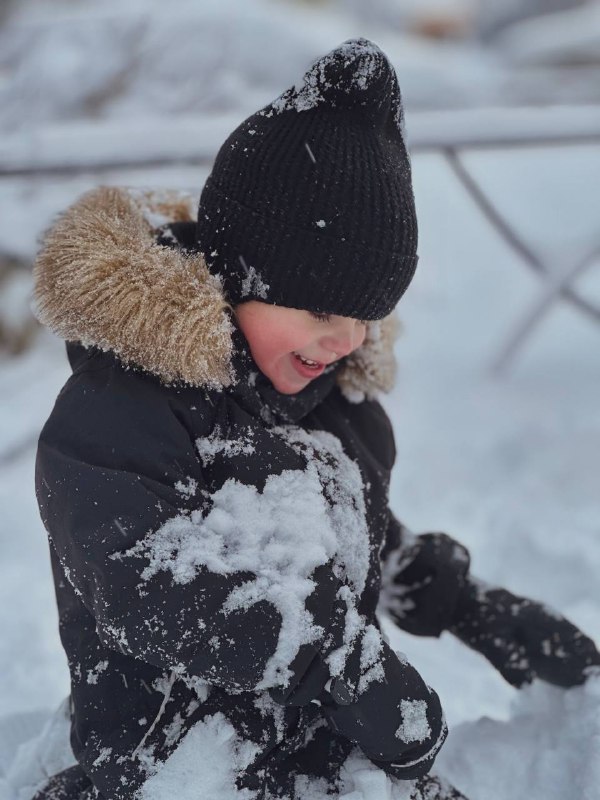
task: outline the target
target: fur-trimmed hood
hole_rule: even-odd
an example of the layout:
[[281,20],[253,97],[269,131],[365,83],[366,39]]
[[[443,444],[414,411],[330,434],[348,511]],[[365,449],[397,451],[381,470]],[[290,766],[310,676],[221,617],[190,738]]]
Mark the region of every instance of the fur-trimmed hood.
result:
[[[123,363],[135,365],[159,377],[165,383],[181,381],[192,386],[226,388],[234,379],[232,364],[233,349],[231,309],[223,293],[220,280],[209,272],[202,255],[157,243],[157,228],[166,223],[194,220],[196,202],[190,195],[174,192],[154,192],[102,186],[85,194],[64,212],[47,234],[34,266],[34,310],[38,319],[63,339],[114,352]],[[393,347],[398,325],[394,314],[379,322],[370,322],[364,344],[345,359],[335,378],[348,399],[357,402],[392,388],[396,374]]]

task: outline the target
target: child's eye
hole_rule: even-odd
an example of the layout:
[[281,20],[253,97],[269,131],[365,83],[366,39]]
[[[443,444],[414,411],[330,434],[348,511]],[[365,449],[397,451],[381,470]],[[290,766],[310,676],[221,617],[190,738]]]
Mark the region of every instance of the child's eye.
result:
[[321,322],[329,322],[331,319],[331,314],[314,312],[311,312],[311,315],[315,318]]

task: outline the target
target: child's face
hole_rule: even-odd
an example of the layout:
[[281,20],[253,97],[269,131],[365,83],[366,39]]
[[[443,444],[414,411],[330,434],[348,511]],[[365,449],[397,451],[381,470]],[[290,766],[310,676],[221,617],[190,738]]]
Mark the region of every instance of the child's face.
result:
[[[350,353],[363,343],[366,332],[366,323],[352,318],[333,315],[318,315],[308,311],[280,306],[253,300],[238,305],[235,310],[237,321],[248,342],[253,357],[258,367],[278,391],[284,394],[294,394],[305,388],[311,380],[319,376],[327,365]],[[300,361],[299,356],[317,362],[317,366],[306,365]]]

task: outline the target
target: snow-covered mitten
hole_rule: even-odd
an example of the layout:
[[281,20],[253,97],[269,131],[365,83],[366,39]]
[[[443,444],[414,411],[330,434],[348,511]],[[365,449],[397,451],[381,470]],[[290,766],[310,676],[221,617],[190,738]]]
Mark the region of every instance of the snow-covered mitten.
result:
[[453,624],[449,628],[459,639],[486,657],[511,685],[519,687],[537,678],[556,685],[566,687],[578,685],[584,682],[590,667],[600,665],[600,655],[593,641],[566,618],[543,605],[500,588],[494,588],[470,578],[461,593]]
[[319,697],[324,715],[333,730],[357,744],[369,759],[388,774],[401,779],[413,779],[428,773],[447,735],[447,728],[438,695],[427,686],[415,668],[397,654],[383,641],[383,650],[380,657],[380,665],[363,691],[353,696],[349,693],[345,697],[338,682],[332,681]]

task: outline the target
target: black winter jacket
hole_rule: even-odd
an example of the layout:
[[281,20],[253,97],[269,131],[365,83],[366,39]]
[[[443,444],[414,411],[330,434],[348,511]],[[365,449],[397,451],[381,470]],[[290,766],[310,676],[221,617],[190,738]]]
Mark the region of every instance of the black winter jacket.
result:
[[[393,383],[392,319],[370,324],[364,346],[329,369],[297,395],[281,395],[258,370],[214,277],[208,273],[200,255],[184,248],[192,210],[184,198],[103,188],[84,196],[60,218],[47,236],[34,270],[37,316],[65,340],[72,371],[40,435],[36,466],[36,494],[49,539],[63,644],[71,673],[72,745],[80,767],[61,796],[119,798],[174,796],[177,791],[176,751],[190,747],[202,759],[202,741],[220,741],[228,754],[232,797],[293,797],[299,775],[322,776],[332,788],[353,744],[326,726],[318,701],[290,706],[273,701],[277,693],[298,693],[317,653],[355,696],[367,670],[358,632],[372,643],[382,642],[375,612],[381,600],[381,563],[391,586],[402,567],[402,527],[388,510],[388,483],[395,456],[392,426],[375,396]],[[439,634],[452,615],[452,591],[442,601],[426,602],[421,631],[418,612],[396,614],[396,620],[414,632]],[[454,573],[466,570],[463,552]]]

